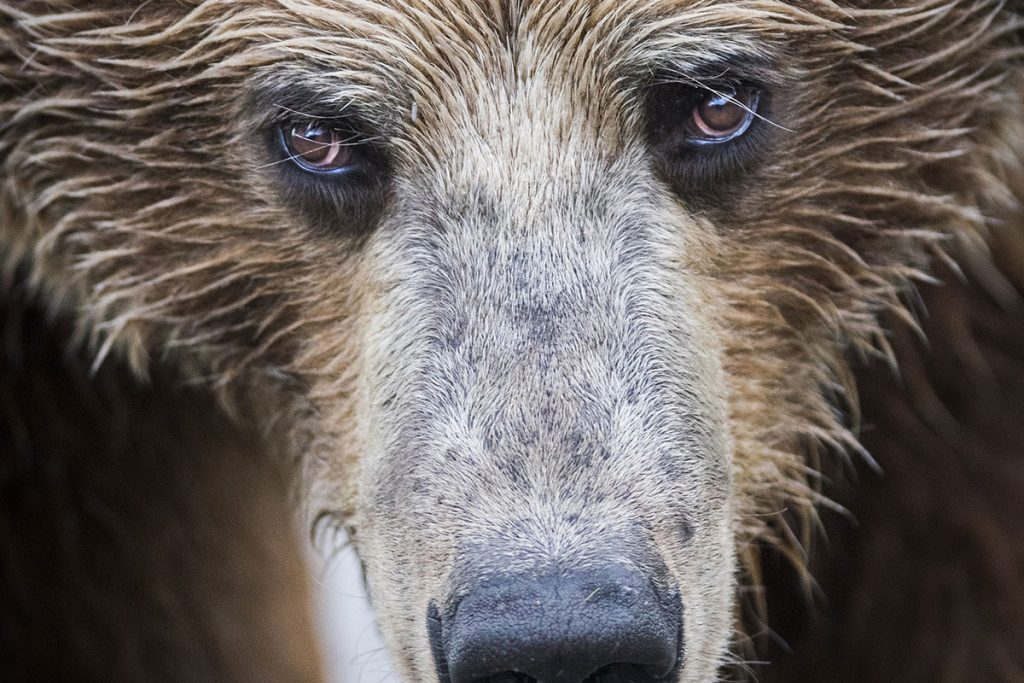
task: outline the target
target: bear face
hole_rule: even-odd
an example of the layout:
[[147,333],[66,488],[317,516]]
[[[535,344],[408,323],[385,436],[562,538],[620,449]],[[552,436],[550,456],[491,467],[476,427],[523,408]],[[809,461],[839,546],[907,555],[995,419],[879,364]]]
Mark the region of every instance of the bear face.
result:
[[[737,559],[756,577],[755,539],[768,539],[798,552],[799,524],[818,500],[812,479],[818,447],[857,448],[842,411],[856,405],[846,354],[887,352],[879,313],[907,311],[900,299],[950,239],[975,240],[1000,183],[990,151],[1018,97],[1006,84],[1007,63],[1020,57],[1019,20],[997,2],[878,8],[814,2],[417,2],[162,3],[61,14],[48,3],[0,8],[1,215],[6,263],[27,264],[50,301],[74,313],[100,364],[112,352],[144,374],[149,357],[167,358],[262,425],[301,474],[298,497],[304,522],[346,525],[359,549],[386,636],[409,680],[486,678],[513,671],[541,679],[559,676],[501,660],[475,634],[502,603],[522,622],[537,616],[510,598],[511,586],[551,607],[553,624],[495,635],[570,661],[575,679],[656,660],[638,675],[709,681],[727,656],[733,625]],[[568,643],[592,637],[569,623],[608,620],[613,612],[645,641],[630,651],[578,655]],[[638,623],[635,596],[658,618]]]

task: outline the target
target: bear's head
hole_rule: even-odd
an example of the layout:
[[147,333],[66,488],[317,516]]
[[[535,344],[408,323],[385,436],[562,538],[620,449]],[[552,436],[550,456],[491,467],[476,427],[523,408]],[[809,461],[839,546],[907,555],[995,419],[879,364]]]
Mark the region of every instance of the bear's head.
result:
[[984,225],[984,205],[1000,199],[996,149],[1006,113],[1019,105],[1005,65],[1020,57],[1020,22],[996,0],[945,2],[618,0],[302,0],[183,3],[159,0],[141,5],[109,1],[75,13],[55,1],[0,5],[0,226],[7,267],[26,266],[54,306],[73,313],[99,364],[113,355],[144,373],[153,357],[176,364],[186,380],[206,383],[280,442],[299,473],[298,498],[307,525],[344,525],[361,555],[384,633],[408,680],[711,680],[730,651],[740,565],[756,579],[757,542],[776,543],[795,556],[818,495],[815,481],[818,452],[856,450],[849,356],[887,353],[880,313],[909,316],[902,297],[951,244],[975,241]]

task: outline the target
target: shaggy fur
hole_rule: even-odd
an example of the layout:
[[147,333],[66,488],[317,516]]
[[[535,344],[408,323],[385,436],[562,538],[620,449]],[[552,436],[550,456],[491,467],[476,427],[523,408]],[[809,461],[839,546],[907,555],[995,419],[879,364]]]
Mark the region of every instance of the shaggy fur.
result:
[[[966,261],[1003,307],[1020,300],[984,247],[993,219],[1015,209],[1009,178],[1019,171],[1020,90],[1012,80],[1022,58],[1020,5],[996,0],[866,2],[811,0],[551,2],[314,1],[176,3],[96,2],[87,9],[56,1],[0,3],[0,242],[9,282],[19,265],[48,308],[68,315],[95,368],[117,362],[144,379],[156,361],[215,395],[228,412],[251,418],[285,467],[299,472],[297,494],[305,522],[334,519],[354,530],[386,633],[407,677],[427,681],[433,674],[422,622],[426,603],[458,588],[459,541],[510,538],[514,548],[556,547],[574,562],[592,561],[630,526],[641,525],[679,583],[686,607],[687,680],[708,680],[727,656],[737,556],[748,586],[762,583],[758,550],[771,545],[801,567],[821,495],[821,458],[826,452],[868,457],[856,437],[858,397],[852,364],[873,356],[896,361],[886,327],[915,320],[915,284],[928,281],[938,262]],[[676,187],[659,169],[647,132],[647,94],[660,83],[710,78],[709,64],[755,77],[772,92],[758,153],[736,176],[702,193]],[[304,109],[357,112],[388,150],[390,182],[384,209],[340,220],[330,199],[312,211],[272,165],[261,131]],[[616,411],[598,445],[581,436],[556,464],[523,452],[532,432],[537,450],[564,448],[576,427],[597,422],[635,374],[637,414]],[[601,470],[589,457],[609,443],[617,465]],[[478,448],[492,469],[448,456]],[[525,495],[525,523],[507,501]],[[643,352],[619,353],[642,336]]]
[[[825,516],[828,544],[812,553],[811,567],[818,585],[818,601],[801,600],[796,587],[769,581],[769,624],[788,645],[761,652],[772,664],[763,668],[761,681],[819,681],[824,677],[836,681],[1020,681],[1024,676],[1024,533],[1016,522],[1024,512],[1020,491],[1023,474],[1021,431],[1016,425],[1022,409],[1021,343],[1024,321],[1020,309],[1010,317],[976,281],[970,286],[927,287],[923,295],[930,315],[922,327],[932,340],[946,335],[957,342],[928,349],[906,329],[893,338],[897,356],[902,361],[899,381],[887,366],[858,374],[866,428],[861,440],[877,460],[884,474],[858,467],[856,489],[833,492],[851,511],[850,517]],[[796,613],[782,617],[787,602]]]
[[[922,336],[890,320],[899,374],[880,364],[858,370],[858,384],[864,409],[862,442],[879,463],[881,472],[860,465],[853,482],[837,476],[830,492],[851,510],[850,516],[825,515],[827,542],[812,552],[812,570],[819,584],[817,607],[768,621],[788,643],[788,649],[775,648],[761,678],[770,681],[818,681],[828,672],[828,680],[1019,681],[1024,675],[1024,532],[1016,522],[1024,512],[1024,502],[1019,493],[1024,474],[1022,433],[1017,424],[1023,408],[1024,334],[1024,233],[1020,211],[996,212],[989,236],[994,259],[966,264],[966,275],[940,271],[944,283],[922,287]],[[797,605],[809,605],[778,585],[767,597],[773,612],[784,611],[787,598]],[[1018,171],[1008,178],[1017,197],[1024,191],[1024,174]]]

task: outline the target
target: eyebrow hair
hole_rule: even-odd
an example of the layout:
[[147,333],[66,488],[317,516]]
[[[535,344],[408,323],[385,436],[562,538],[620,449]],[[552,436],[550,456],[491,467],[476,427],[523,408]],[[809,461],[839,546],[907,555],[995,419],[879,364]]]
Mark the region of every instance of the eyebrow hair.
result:
[[648,85],[669,82],[687,83],[699,87],[706,81],[710,83],[737,82],[756,82],[766,86],[778,85],[782,79],[774,59],[762,52],[738,50],[731,54],[696,52],[690,48],[685,50],[645,51],[636,57],[625,60],[625,71],[643,73]]
[[342,122],[364,133],[379,135],[391,128],[393,105],[387,101],[394,98],[383,97],[368,87],[333,81],[331,87],[324,87],[325,77],[285,80],[280,77],[251,87],[246,109],[251,121],[262,127],[293,121],[308,120],[331,122]]

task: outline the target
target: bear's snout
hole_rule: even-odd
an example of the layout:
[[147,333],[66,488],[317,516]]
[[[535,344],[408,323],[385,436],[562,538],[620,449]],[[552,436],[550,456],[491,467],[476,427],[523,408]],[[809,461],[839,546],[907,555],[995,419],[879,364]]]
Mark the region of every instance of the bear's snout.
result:
[[649,578],[637,569],[618,565],[548,573],[543,575],[527,574],[497,576],[475,586],[443,615],[432,603],[428,615],[428,629],[441,683],[523,682],[566,683],[625,681],[644,683],[670,679],[682,662],[682,608],[676,591],[670,596],[659,595]]

